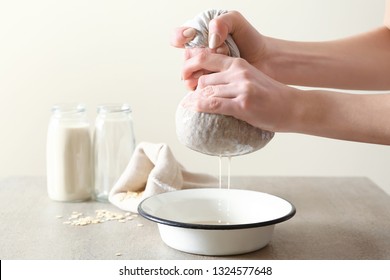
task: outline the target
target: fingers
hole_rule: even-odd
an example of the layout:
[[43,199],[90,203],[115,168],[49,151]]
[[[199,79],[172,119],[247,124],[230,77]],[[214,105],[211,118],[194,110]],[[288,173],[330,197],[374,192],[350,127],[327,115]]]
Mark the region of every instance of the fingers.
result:
[[[191,92],[187,95],[185,99],[182,103],[182,106],[188,109],[195,111],[216,114],[233,115],[235,108],[234,103],[234,99],[225,98],[216,96],[207,91],[209,90],[204,90],[198,91],[199,90]],[[213,89],[218,91],[217,86]],[[221,89],[222,92],[225,89]]]
[[184,51],[184,60],[186,60],[190,59],[190,58],[195,56],[205,51],[205,48],[186,48]]
[[209,24],[209,39],[208,37],[209,43],[209,47],[212,49],[216,49],[221,46],[226,39],[228,34],[228,29],[226,25],[225,25],[220,17],[217,18],[212,20]]
[[231,115],[233,114],[234,109],[232,100],[218,97],[209,97],[207,98],[202,98],[198,99],[197,105],[196,109],[198,111],[212,114]]
[[239,91],[231,91],[234,86],[227,84],[220,84],[218,85],[210,85],[206,87],[201,89],[197,89],[196,91],[199,95],[209,99],[211,98],[232,99],[236,98],[237,96],[237,92]]
[[212,49],[216,49],[222,45],[227,38],[228,34],[234,34],[236,27],[243,21],[239,18],[242,17],[238,12],[234,11],[229,12],[225,13],[210,21],[209,26],[209,47]]
[[235,58],[220,54],[212,53],[210,49],[203,48],[205,49],[197,49],[198,54],[186,60],[183,67],[182,74],[182,79],[184,80],[186,87],[192,90],[196,89],[198,87],[203,88],[208,85],[212,85],[228,83],[233,77],[226,72],[233,63]]
[[[199,90],[204,89],[206,90],[205,94],[207,94],[207,90],[210,90],[210,86],[221,85],[223,85],[228,84],[231,79],[229,79],[229,75],[225,73],[205,73],[205,72],[201,70],[196,72],[189,79],[185,81],[186,86],[192,90],[196,90],[195,89]],[[213,92],[214,95],[216,95],[216,92]]]
[[205,74],[202,70],[201,70],[192,74],[189,78],[184,80],[185,86],[191,90],[195,90],[196,89],[198,85],[198,81],[199,77],[200,77]]
[[226,43],[223,43],[223,44],[215,49],[215,53],[220,54],[226,55],[230,56],[230,52],[229,48]]
[[171,36],[171,38],[170,42],[172,46],[179,48],[184,48],[184,45],[190,41],[194,38],[196,34],[196,30],[194,28],[184,27],[179,27],[175,29]]
[[210,86],[220,85],[224,85],[227,84],[233,80],[230,77],[230,73],[228,72],[222,72],[224,73],[216,72],[218,73],[213,73],[205,75],[201,75],[198,79],[198,82],[197,89],[200,90]]
[[[220,47],[224,48],[216,52],[219,53],[227,54],[226,48],[222,46],[223,44],[229,34],[233,34],[235,30],[242,20],[240,19],[241,15],[237,12],[231,11],[216,18],[210,21],[209,26],[209,48],[213,49],[217,49]],[[177,27],[173,32],[171,36],[170,43],[173,47],[183,48],[185,44],[192,40],[195,36],[197,32],[194,28],[188,27]]]
[[183,69],[182,76],[184,80],[190,79],[193,74],[198,71],[203,70],[204,73],[219,72],[223,71],[229,68],[234,59],[225,55],[211,53],[209,49],[204,49],[199,54],[185,61]]

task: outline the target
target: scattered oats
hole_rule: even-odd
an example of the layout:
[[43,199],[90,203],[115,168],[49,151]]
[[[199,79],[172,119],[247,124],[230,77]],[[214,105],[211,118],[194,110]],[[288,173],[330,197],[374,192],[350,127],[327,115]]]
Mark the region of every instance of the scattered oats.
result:
[[70,221],[67,221],[63,222],[63,224],[71,224],[71,222]]
[[114,255],[117,256],[122,256],[122,253],[118,252]]
[[83,214],[84,213],[78,213],[80,212],[73,211],[71,215],[68,219],[70,220],[72,219],[76,219],[80,218]]
[[[124,213],[114,212],[102,209],[98,209],[100,210],[95,210],[95,215],[94,217],[88,216],[84,216],[84,214],[76,211],[73,211],[69,217],[68,216],[68,221],[63,223],[65,224],[69,224],[75,226],[83,226],[93,224],[103,223],[107,221],[117,221],[121,223],[125,223],[126,221],[131,220],[139,215],[128,212]],[[61,216],[57,216],[58,218]]]
[[59,219],[63,218],[63,216],[61,215],[57,215],[56,218]]
[[141,192],[135,192],[127,191],[126,196],[125,194],[121,200],[122,200],[122,201],[129,198],[136,198],[140,197],[143,193],[143,191]]
[[144,225],[140,223],[136,225],[138,226],[136,227],[143,227]]
[[91,217],[87,216],[87,217],[77,219],[77,220],[72,221],[72,225],[84,226],[92,223],[93,219]]

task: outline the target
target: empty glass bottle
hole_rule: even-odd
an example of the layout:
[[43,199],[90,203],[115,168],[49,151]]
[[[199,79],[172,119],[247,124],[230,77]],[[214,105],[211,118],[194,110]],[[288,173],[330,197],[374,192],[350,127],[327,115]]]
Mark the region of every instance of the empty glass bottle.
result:
[[131,115],[131,107],[127,104],[110,104],[98,106],[93,140],[94,152],[94,160],[95,164],[94,173],[95,199],[104,202],[108,201],[108,196],[113,186],[121,175],[129,162],[135,147],[135,140],[133,128],[133,123]]

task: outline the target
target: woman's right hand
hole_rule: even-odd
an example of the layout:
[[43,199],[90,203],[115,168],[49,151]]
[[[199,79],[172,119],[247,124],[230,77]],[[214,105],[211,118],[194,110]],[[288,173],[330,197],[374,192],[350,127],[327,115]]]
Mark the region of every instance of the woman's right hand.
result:
[[[232,36],[240,51],[240,56],[252,65],[261,70],[265,71],[263,62],[265,61],[267,54],[266,42],[265,37],[258,32],[238,11],[230,11],[210,21],[209,26],[209,47],[211,51],[221,54],[227,54],[228,52],[224,43],[229,33]],[[185,44],[192,40],[196,34],[196,32],[193,28],[183,27],[179,27],[174,30],[171,39],[171,45],[180,48],[184,48]],[[185,54],[185,60],[186,60],[200,53],[198,49],[186,49]],[[202,73],[193,73],[193,79],[197,80]]]

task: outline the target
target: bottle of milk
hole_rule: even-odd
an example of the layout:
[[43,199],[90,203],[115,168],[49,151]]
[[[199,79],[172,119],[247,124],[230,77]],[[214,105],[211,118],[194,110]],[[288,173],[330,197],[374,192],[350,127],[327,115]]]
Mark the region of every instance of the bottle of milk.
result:
[[107,202],[110,191],[127,166],[135,148],[135,140],[133,128],[133,123],[131,115],[131,107],[127,104],[107,104],[98,106],[93,140],[94,158],[94,195],[96,200],[103,202]]
[[64,104],[53,107],[48,129],[47,140],[47,184],[48,194],[51,199],[58,201],[69,201],[74,202],[87,200],[91,198],[93,187],[93,178],[92,147],[90,131],[90,125],[87,119],[85,106],[81,104]]

